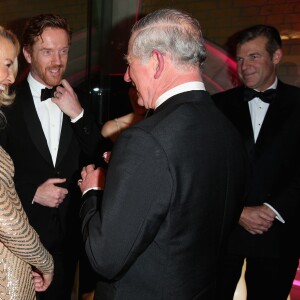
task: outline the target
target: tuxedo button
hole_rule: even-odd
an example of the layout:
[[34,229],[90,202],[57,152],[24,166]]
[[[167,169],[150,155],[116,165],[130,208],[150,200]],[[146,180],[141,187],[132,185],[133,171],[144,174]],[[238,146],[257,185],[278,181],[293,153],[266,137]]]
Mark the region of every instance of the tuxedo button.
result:
[[60,175],[60,171],[57,171],[55,174],[56,177],[59,177]]
[[84,129],[83,130],[86,135],[89,135],[90,133],[90,131],[88,127],[86,126],[82,128]]
[[56,224],[57,227],[60,227],[60,221],[59,216],[57,212],[58,212],[56,208],[54,215],[53,213],[52,218],[52,220],[54,224]]

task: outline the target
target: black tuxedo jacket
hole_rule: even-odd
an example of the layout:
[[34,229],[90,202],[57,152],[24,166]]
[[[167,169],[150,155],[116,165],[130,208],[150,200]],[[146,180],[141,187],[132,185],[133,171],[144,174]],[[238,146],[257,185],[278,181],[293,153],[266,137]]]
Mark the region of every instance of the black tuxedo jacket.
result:
[[219,252],[222,244],[233,224],[237,221],[242,205],[243,183],[245,170],[242,144],[235,129],[217,109],[205,91],[192,91],[179,94],[169,99],[158,108],[152,116],[123,132],[116,142],[108,169],[105,191],[102,198],[98,195],[99,191],[90,191],[84,196],[86,200],[81,209],[81,214],[86,241],[86,250],[93,267],[102,277],[96,290],[96,299],[144,300],[163,299],[213,299],[215,281],[217,273]]
[[[83,117],[74,124],[70,122],[70,118],[64,114],[56,164],[54,167],[46,140],[34,104],[30,89],[27,80],[20,85],[17,91],[16,98],[12,105],[6,108],[4,112],[7,119],[7,126],[3,132],[1,129],[1,143],[13,159],[15,170],[15,174],[14,179],[17,192],[31,224],[37,231],[43,243],[50,252],[59,245],[67,230],[68,223],[72,223],[76,217],[75,213],[80,197],[80,191],[76,184],[77,180],[80,176],[82,165],[92,161],[100,142],[100,137],[99,130],[91,117],[86,110]],[[38,186],[48,179],[58,177],[67,179],[66,183],[62,185],[68,189],[69,193],[61,205],[57,208],[49,208],[32,202],[35,193]]]
[[253,206],[262,205],[265,201],[278,211],[285,221],[285,225],[276,220],[268,232],[261,235],[252,235],[238,225],[231,238],[229,246],[230,252],[249,255],[275,257],[282,253],[294,254],[299,255],[299,246],[300,186],[300,89],[278,81],[276,97],[269,107],[256,142],[254,142],[253,132],[248,102],[243,101],[243,93],[244,87],[239,87],[214,95],[213,99],[217,105],[232,122],[239,131],[244,143],[251,165],[245,200],[245,206]]

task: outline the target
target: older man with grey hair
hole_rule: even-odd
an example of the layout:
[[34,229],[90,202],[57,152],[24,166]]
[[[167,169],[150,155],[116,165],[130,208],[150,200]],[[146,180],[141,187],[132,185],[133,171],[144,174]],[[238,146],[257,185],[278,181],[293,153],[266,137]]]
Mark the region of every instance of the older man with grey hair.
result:
[[82,179],[79,184],[84,195],[84,202],[81,211],[87,253],[93,267],[101,277],[96,289],[95,299],[145,300],[170,299],[213,299],[221,249],[232,227],[237,221],[241,210],[245,169],[245,164],[242,145],[237,133],[214,105],[205,89],[201,75],[201,66],[206,56],[199,22],[187,13],[167,9],[153,12],[136,23],[132,30],[127,56],[128,66],[124,79],[137,87],[139,104],[155,111],[150,117],[124,131],[119,137],[114,147],[104,187],[105,176],[103,170],[90,165],[81,170]]

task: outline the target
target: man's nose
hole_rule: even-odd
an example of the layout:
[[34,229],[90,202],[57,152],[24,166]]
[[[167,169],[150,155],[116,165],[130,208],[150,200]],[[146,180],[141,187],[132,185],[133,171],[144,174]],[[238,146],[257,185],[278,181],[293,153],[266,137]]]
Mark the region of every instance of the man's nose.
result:
[[15,76],[13,72],[11,71],[9,71],[7,79],[9,82],[11,84],[15,82]]
[[59,53],[54,53],[52,57],[52,63],[54,63],[60,65],[62,60],[61,58],[61,54]]
[[251,61],[250,63],[249,59],[244,59],[241,63],[241,69],[243,69],[243,70],[250,66],[251,65]]
[[129,68],[128,66],[124,75],[124,81],[129,82],[131,82],[131,78],[129,72]]

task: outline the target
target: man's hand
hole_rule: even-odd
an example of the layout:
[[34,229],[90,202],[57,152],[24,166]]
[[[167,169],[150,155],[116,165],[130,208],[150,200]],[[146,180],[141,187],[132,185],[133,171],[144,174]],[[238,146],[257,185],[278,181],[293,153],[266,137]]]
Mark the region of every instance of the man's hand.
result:
[[78,180],[78,184],[82,192],[84,192],[88,190],[88,189],[95,188],[104,189],[105,181],[105,170],[99,167],[96,170],[94,165],[88,165],[82,169],[81,174],[82,179]]
[[270,208],[264,205],[260,205],[262,206],[248,207],[244,207],[244,208],[240,217],[239,224],[246,230],[250,233],[255,235],[256,234],[263,234],[263,233],[268,231],[272,225],[276,215],[275,214]]
[[62,111],[72,119],[73,119],[80,115],[80,114],[83,110],[76,94],[68,82],[64,79],[60,82],[62,86],[58,86],[54,94],[54,98],[52,98],[52,102],[56,104]]
[[49,286],[51,283],[53,278],[53,274],[52,273],[46,274],[41,274],[35,271],[32,271],[33,277],[34,287],[36,292],[42,292],[46,290]]
[[55,185],[55,184],[59,184],[64,182],[67,180],[64,178],[50,178],[38,187],[37,189],[33,200],[41,205],[51,207],[57,207],[61,204],[68,193],[68,190]]

